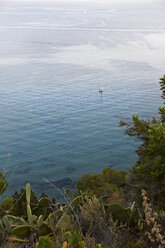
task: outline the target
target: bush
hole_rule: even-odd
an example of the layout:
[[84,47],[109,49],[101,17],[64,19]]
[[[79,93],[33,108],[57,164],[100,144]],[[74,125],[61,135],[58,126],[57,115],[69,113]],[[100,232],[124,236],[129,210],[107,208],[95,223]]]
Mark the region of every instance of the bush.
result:
[[127,174],[126,172],[120,171],[115,170],[108,167],[103,170],[103,173],[95,175],[89,175],[87,174],[83,176],[82,177],[77,183],[77,188],[79,192],[84,192],[88,194],[89,195],[95,195],[98,197],[102,197],[107,195],[111,195],[115,192],[117,192],[122,191],[122,187],[123,187],[125,183],[125,179]]
[[39,236],[39,241],[37,245],[35,246],[38,248],[54,248],[55,246],[50,237],[48,236],[41,236],[40,238]]

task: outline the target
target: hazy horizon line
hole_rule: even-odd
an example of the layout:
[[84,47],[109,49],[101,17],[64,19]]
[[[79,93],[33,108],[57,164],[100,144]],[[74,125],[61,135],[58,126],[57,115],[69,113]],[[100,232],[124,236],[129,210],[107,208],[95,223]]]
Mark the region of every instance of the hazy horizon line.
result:
[[48,2],[55,3],[100,3],[105,4],[103,3],[110,4],[115,4],[113,3],[120,4],[128,4],[135,5],[152,3],[155,4],[165,4],[165,1],[163,0],[138,0],[138,3],[137,1],[129,0],[1,0],[1,3],[10,2],[24,2],[29,3],[33,2],[50,3]]

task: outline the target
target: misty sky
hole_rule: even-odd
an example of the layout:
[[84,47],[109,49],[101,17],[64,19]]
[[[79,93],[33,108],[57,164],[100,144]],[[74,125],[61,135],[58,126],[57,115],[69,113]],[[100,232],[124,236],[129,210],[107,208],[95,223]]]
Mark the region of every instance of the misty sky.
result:
[[[24,2],[22,1],[27,2],[46,2],[44,3],[49,2],[76,2],[74,3],[83,2],[88,2],[105,3],[109,4],[113,3],[132,4],[153,4],[151,3],[160,4],[165,4],[165,0],[7,0],[10,1],[15,1],[19,2],[17,1]],[[5,2],[5,0],[1,0],[1,2]]]

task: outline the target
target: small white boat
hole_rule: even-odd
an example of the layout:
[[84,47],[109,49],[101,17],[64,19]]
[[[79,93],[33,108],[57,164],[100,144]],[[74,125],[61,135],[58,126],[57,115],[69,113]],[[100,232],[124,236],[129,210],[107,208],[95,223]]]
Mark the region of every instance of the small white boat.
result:
[[99,90],[99,92],[103,92],[103,88],[100,87]]

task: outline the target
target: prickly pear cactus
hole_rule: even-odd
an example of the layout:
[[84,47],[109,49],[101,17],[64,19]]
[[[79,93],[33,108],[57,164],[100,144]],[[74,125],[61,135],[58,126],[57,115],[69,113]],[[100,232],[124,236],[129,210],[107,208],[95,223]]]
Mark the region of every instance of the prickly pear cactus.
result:
[[26,194],[27,208],[27,213],[29,225],[33,226],[33,218],[31,209],[30,204],[31,190],[30,185],[31,184],[27,183],[26,188]]
[[37,231],[33,226],[27,225],[19,225],[12,229],[11,234],[11,236],[14,236],[20,238],[28,238],[30,235],[31,231],[35,232]]
[[51,230],[48,225],[44,222],[39,226],[38,231],[38,235],[41,236],[47,235],[51,233]]
[[27,212],[28,220],[29,224],[33,226],[33,218],[30,206],[31,205],[27,204]]
[[30,204],[31,190],[30,185],[31,184],[27,183],[26,188],[26,198],[27,204]]
[[64,214],[60,219],[58,222],[57,227],[60,229],[67,229],[70,225],[70,216],[66,214]]
[[37,225],[38,227],[42,225],[43,223],[43,215],[40,215],[37,221]]
[[59,220],[62,216],[64,212],[62,211],[64,210],[57,210],[55,211],[51,214],[49,215],[45,222],[49,225],[51,226],[54,225],[55,226],[58,222]]
[[7,218],[9,223],[11,224],[9,225],[23,225],[27,224],[25,220],[23,218],[14,216],[12,215],[6,215],[5,218]]
[[49,207],[49,206],[51,203],[50,199],[47,197],[43,197],[45,198],[41,198],[39,201],[39,206],[42,207]]
[[10,232],[11,228],[11,224],[8,218],[6,217],[8,216],[4,216],[2,219],[2,223],[4,227],[4,229],[8,232]]

